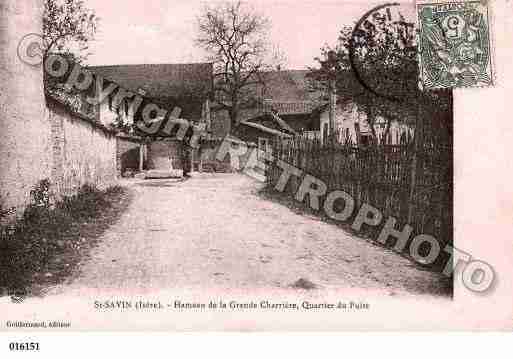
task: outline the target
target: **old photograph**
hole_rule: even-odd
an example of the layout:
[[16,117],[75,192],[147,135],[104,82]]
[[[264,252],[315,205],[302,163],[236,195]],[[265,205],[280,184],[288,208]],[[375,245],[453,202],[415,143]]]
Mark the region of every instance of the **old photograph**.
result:
[[[489,6],[484,2],[433,3],[361,1],[197,1],[3,0],[0,6],[0,84],[0,304],[10,310],[0,330],[32,328],[85,329],[89,328],[160,329],[280,329],[278,323],[260,325],[248,317],[233,318],[221,325],[223,315],[286,316],[314,313],[329,317],[325,329],[336,327],[336,313],[346,313],[354,324],[363,317],[362,328],[383,314],[372,312],[384,302],[399,311],[403,301],[420,307],[450,308],[455,300],[455,268],[460,262],[466,265],[461,286],[470,292],[483,292],[494,286],[494,270],[476,252],[464,257],[454,242],[455,214],[454,90],[478,91],[495,85]],[[157,319],[178,313],[181,319],[167,325]],[[63,304],[69,311],[58,315],[50,310]],[[314,318],[298,318],[298,329]],[[401,328],[398,321],[381,328]],[[29,310],[45,313],[39,317],[27,314]],[[310,328],[322,329],[321,321]]]

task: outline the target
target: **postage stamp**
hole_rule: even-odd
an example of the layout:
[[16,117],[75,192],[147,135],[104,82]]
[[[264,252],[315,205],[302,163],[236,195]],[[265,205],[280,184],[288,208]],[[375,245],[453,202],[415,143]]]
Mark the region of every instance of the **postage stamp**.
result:
[[493,80],[488,9],[486,2],[478,1],[467,1],[465,2],[425,3],[417,4],[417,11],[419,30],[419,51],[420,81],[424,89],[475,87],[489,86],[493,84]]

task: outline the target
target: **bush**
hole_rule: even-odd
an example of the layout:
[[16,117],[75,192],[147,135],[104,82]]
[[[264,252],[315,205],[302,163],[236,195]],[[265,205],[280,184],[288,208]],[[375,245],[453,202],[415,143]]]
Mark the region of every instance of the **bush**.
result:
[[0,243],[0,290],[6,290],[11,294],[19,295],[27,292],[33,282],[35,275],[46,273],[49,265],[53,260],[75,246],[75,242],[81,240],[81,234],[76,225],[96,219],[105,211],[109,210],[112,206],[112,196],[120,196],[124,191],[122,187],[117,186],[101,191],[90,185],[84,185],[74,196],[66,197],[60,202],[52,206],[50,198],[50,181],[44,180],[36,185],[30,194],[31,202],[25,211],[22,219],[17,222],[10,236],[3,239]]

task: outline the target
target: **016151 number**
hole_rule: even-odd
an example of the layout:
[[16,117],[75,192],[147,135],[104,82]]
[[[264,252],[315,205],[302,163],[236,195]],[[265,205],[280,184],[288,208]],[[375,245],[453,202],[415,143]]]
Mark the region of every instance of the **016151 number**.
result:
[[9,347],[10,351],[39,351],[40,347],[39,343],[33,342],[20,343],[14,342],[10,342]]

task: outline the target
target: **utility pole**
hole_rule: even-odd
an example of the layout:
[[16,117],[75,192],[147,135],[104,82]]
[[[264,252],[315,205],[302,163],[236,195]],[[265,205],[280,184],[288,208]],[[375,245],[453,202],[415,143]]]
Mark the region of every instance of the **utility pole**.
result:
[[328,56],[327,61],[323,64],[328,74],[328,84],[329,106],[329,127],[328,134],[330,137],[332,142],[335,142],[336,120],[336,109],[337,103],[336,90],[336,76],[337,62],[336,55],[335,51],[332,50],[328,52]]
[[336,115],[336,100],[337,102],[336,95],[335,80],[333,74],[330,74],[329,87],[329,135],[331,135],[333,139],[334,138],[336,127],[335,121]]

